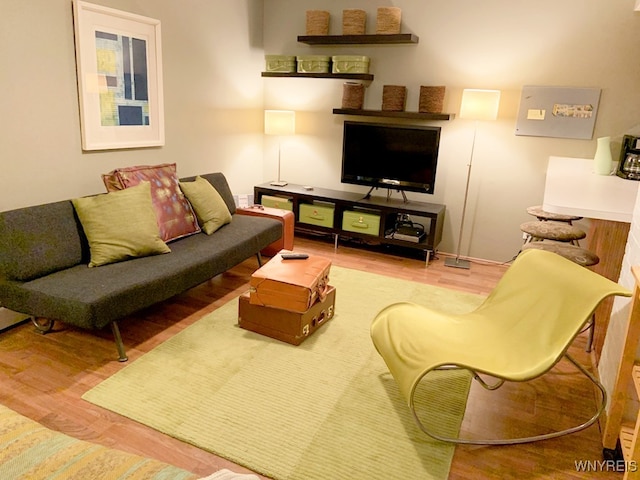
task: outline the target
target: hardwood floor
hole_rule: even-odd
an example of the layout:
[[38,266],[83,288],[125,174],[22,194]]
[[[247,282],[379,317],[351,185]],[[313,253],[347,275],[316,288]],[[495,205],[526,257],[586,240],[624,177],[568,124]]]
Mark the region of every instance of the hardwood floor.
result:
[[[0,403],[44,424],[48,427],[77,437],[168,462],[205,476],[221,468],[242,472],[248,471],[227,461],[88,403],[80,398],[83,393],[126,365],[118,362],[110,331],[90,333],[56,323],[55,332],[44,336],[37,334],[28,322],[0,333]],[[531,433],[558,427],[589,416],[596,402],[591,385],[572,369],[563,365],[542,379],[528,384],[508,385],[493,393],[472,387],[462,432],[490,435]],[[509,447],[458,446],[454,458],[449,479],[505,479],[518,478],[553,479],[621,478],[621,474],[609,471],[601,463],[598,472],[579,472],[575,462],[595,462],[602,459],[599,428],[595,425],[586,430],[554,440]],[[120,322],[121,331],[130,362],[244,291],[251,273],[258,265],[253,257],[232,270],[170,300],[154,306]],[[374,272],[419,282],[481,294],[489,293],[507,266],[475,261],[469,271],[445,267],[442,259],[436,259],[426,269],[422,260],[382,254],[342,245],[334,252],[333,243],[298,237],[296,241],[296,251],[325,255],[335,265]],[[580,336],[570,351],[586,366],[590,362],[584,350],[586,334]]]

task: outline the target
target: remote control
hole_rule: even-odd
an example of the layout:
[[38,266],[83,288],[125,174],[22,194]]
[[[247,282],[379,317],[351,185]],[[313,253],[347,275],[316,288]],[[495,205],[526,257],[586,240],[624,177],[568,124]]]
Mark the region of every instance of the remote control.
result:
[[280,255],[283,260],[298,260],[307,259],[309,256],[307,254],[299,253],[284,253]]

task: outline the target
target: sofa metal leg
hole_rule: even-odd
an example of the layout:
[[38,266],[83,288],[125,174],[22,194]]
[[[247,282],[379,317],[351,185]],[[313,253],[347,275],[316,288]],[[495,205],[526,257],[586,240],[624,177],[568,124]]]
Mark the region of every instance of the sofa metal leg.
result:
[[120,362],[126,362],[128,359],[125,352],[124,344],[123,344],[119,329],[116,321],[111,321],[111,327],[116,344],[118,352]]
[[35,327],[37,332],[44,335],[52,330],[55,322],[54,320],[42,317],[31,316],[30,318]]
[[262,267],[262,259],[261,254],[259,251],[256,255],[257,260],[259,268],[260,267]]

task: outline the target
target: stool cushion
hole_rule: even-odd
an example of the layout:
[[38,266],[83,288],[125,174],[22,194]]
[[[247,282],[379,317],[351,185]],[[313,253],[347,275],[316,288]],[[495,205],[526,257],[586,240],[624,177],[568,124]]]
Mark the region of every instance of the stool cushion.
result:
[[582,266],[591,266],[599,263],[599,257],[594,253],[588,250],[571,244],[546,241],[540,242],[529,242],[522,247],[522,250],[533,249],[544,250],[552,252],[562,256]]
[[520,225],[520,230],[536,238],[563,241],[569,241],[578,240],[586,237],[586,233],[579,228],[562,222],[548,221],[532,221],[530,222],[526,222]]
[[540,220],[552,220],[566,222],[570,222],[575,220],[579,220],[583,217],[578,216],[559,214],[552,213],[547,211],[543,210],[542,206],[538,205],[539,206],[531,206],[526,209],[527,213],[538,218]]

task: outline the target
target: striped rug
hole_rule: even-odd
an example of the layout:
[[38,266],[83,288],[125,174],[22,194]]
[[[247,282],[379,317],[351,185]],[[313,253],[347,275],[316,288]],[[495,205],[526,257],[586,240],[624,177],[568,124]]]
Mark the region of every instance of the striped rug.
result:
[[[384,363],[375,350],[369,336],[370,321],[382,307],[397,301],[412,301],[458,312],[472,310],[482,299],[478,296],[333,266],[330,283],[336,287],[336,316],[297,347],[241,329],[237,325],[238,299],[228,303],[132,363],[85,394],[84,399],[278,480],[321,480],[347,478],[351,480],[446,479],[455,447],[429,439],[415,426],[410,413]],[[417,401],[418,408],[429,413],[424,421],[443,434],[457,434],[462,419],[470,381],[466,374],[443,372],[422,383]]]

